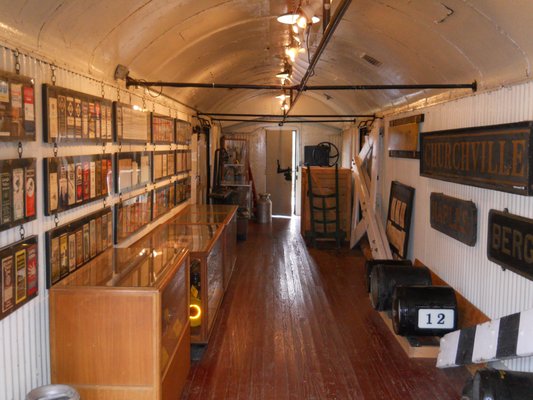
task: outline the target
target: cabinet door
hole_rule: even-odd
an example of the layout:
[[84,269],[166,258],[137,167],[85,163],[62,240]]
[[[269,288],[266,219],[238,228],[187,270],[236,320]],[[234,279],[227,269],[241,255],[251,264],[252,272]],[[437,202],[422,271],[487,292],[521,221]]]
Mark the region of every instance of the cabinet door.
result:
[[215,315],[218,307],[222,299],[223,293],[223,274],[224,262],[222,244],[223,240],[221,235],[212,249],[207,259],[208,301],[208,331],[211,330]]
[[184,261],[168,284],[164,288],[161,295],[161,326],[162,330],[161,335],[161,358],[160,362],[162,375],[164,375],[169,362],[177,347],[180,338],[185,328],[189,317],[188,302],[188,297],[187,266],[185,261]]

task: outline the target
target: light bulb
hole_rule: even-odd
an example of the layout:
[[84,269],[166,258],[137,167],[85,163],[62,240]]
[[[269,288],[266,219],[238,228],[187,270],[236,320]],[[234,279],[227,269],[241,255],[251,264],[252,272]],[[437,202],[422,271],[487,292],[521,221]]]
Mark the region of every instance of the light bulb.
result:
[[300,33],[299,32],[299,30],[298,25],[294,24],[292,24],[292,31],[296,34]]
[[277,19],[277,21],[284,24],[288,24],[290,25],[294,24],[299,16],[299,14],[293,13],[285,13],[287,14],[280,15]]
[[294,64],[298,51],[298,49],[294,48],[295,47],[291,47],[286,49],[286,54],[289,58]]
[[308,24],[307,17],[304,15],[300,15],[296,21],[296,24],[299,28],[304,29],[307,27],[307,22]]

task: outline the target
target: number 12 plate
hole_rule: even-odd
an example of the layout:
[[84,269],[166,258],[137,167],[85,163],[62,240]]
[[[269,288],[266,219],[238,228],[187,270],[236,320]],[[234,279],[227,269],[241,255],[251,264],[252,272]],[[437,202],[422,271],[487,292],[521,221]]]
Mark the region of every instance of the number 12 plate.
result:
[[418,309],[418,328],[423,329],[452,329],[454,326],[455,313],[453,309]]

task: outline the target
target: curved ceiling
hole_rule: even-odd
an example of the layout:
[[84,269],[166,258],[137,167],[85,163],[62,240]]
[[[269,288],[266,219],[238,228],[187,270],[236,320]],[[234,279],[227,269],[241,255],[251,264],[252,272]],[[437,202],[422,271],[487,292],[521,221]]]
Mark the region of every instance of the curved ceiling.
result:
[[[152,81],[249,84],[280,84],[274,75],[282,69],[285,45],[289,42],[289,28],[277,22],[275,17],[298,6],[296,0],[85,0],[30,0],[22,1],[0,0],[0,36],[4,41],[75,66],[98,78],[112,79],[117,64],[128,66],[131,77]],[[309,81],[308,85],[328,85],[462,83],[477,81],[481,89],[530,79],[533,42],[530,38],[533,24],[533,2],[526,0],[505,1],[497,0],[353,0],[325,49]],[[328,114],[366,114],[375,112],[399,103],[437,94],[438,90],[334,91],[305,92],[291,113]],[[165,93],[203,112],[282,114],[275,96],[280,92],[227,89],[165,88]],[[300,53],[293,67],[293,84],[299,84],[322,36],[321,26],[314,25],[308,35],[309,53]],[[341,0],[332,0],[333,15]],[[377,61],[378,66],[367,62],[369,57]]]

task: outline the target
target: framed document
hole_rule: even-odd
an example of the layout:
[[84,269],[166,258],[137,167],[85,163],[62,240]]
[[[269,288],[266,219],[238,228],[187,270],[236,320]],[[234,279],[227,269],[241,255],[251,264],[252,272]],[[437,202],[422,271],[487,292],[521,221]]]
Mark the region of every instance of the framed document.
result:
[[151,122],[152,142],[158,144],[171,144],[175,142],[175,123],[173,118],[164,116],[158,114],[152,113],[151,116]]
[[111,163],[112,154],[99,154],[97,155],[91,155],[71,157],[56,157],[44,159],[44,174],[47,179],[45,187],[45,215],[50,215],[70,209],[107,196],[107,181],[102,178],[102,166],[105,165],[106,174]]
[[33,141],[36,139],[35,117],[35,105],[34,86],[32,78],[6,72],[0,72],[0,141]]
[[115,153],[115,160],[116,169],[115,174],[115,191],[118,193],[124,193],[138,188],[150,183],[151,181],[150,167],[151,163],[151,152],[128,152],[126,153]]
[[44,141],[48,143],[64,141],[74,141],[99,142],[111,141],[111,136],[102,135],[102,108],[111,109],[111,101],[95,96],[56,86],[52,86],[45,84],[43,86],[43,127]]
[[115,121],[116,126],[115,131],[117,136],[114,140],[120,143],[127,142],[148,143],[151,141],[150,122],[150,114],[135,106],[122,103],[114,102],[113,105],[116,116]]
[[88,261],[102,253],[107,247],[103,246],[102,235],[102,221],[104,215],[108,220],[110,217],[110,208],[108,207],[58,227],[46,232],[47,270],[47,285],[49,287],[84,265]]
[[35,171],[36,159],[15,159],[13,160],[0,160],[0,230],[4,230],[23,223],[36,219],[35,204],[35,197],[36,193],[35,186]]
[[1,300],[0,311],[0,320],[19,308],[33,298],[37,296],[38,290],[38,258],[37,251],[38,247],[37,236],[32,236],[25,239],[0,249],[0,296]]

